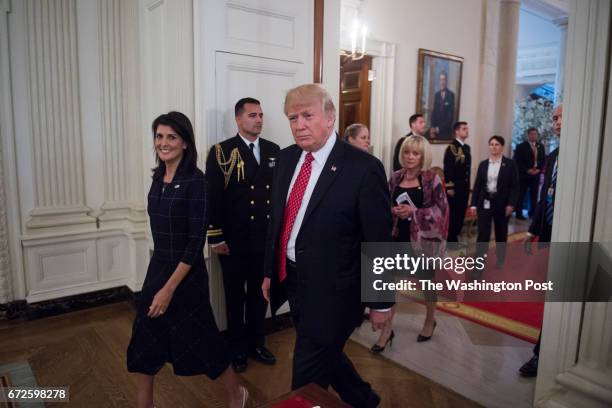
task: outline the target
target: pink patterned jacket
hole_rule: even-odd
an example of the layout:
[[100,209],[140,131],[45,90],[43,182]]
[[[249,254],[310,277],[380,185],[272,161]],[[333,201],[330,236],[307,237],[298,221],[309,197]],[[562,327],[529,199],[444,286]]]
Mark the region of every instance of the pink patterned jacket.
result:
[[[445,189],[438,175],[431,171],[427,170],[420,173],[423,192],[423,206],[415,211],[412,218],[410,235],[413,248],[423,253],[427,256],[444,256],[446,249],[446,241],[448,232],[449,218],[449,208]],[[404,168],[392,173],[389,182],[389,187],[391,196],[404,177],[406,172]],[[393,237],[397,237],[399,233],[398,226],[398,218],[393,214]]]

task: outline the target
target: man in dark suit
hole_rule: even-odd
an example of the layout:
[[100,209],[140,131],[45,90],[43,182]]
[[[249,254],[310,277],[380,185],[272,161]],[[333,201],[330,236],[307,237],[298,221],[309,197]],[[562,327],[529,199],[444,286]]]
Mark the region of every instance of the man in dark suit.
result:
[[468,123],[460,121],[455,123],[453,127],[453,131],[455,138],[446,149],[444,157],[444,175],[450,215],[448,237],[448,242],[457,242],[462,229],[468,204],[471,168],[471,153],[470,146],[465,142],[469,135]]
[[531,217],[536,206],[538,193],[540,174],[544,166],[545,156],[543,145],[537,142],[539,135],[537,128],[529,128],[527,131],[527,139],[516,147],[514,155],[514,160],[516,161],[519,171],[520,194],[516,209],[516,219],[525,219],[522,212],[525,195],[529,189],[531,208],[529,215]]
[[279,146],[260,137],[263,124],[263,113],[259,101],[252,98],[243,98],[236,103],[234,111],[239,134],[212,147],[208,155],[206,166],[206,176],[208,181],[210,202],[210,216],[208,228],[208,241],[213,251],[218,255],[223,272],[228,328],[228,338],[233,354],[233,366],[238,373],[247,369],[247,355],[266,364],[275,364],[275,357],[264,347],[264,322],[267,304],[261,293],[260,288],[263,272],[265,237],[270,215],[271,186],[273,169],[277,162]]
[[[558,170],[558,159],[559,149],[557,148],[547,157],[545,175],[544,180],[540,194],[540,198],[536,206],[534,214],[525,242],[525,250],[529,255],[531,252],[531,245],[537,236],[539,242],[551,242],[552,228],[556,190],[556,186]],[[523,365],[519,371],[522,376],[527,377],[534,377],[537,375],[541,334],[534,348],[532,358]],[[560,137],[562,125],[562,117],[563,107],[560,103],[553,112],[553,121],[552,130],[556,135]]]
[[[382,163],[373,156],[339,140],[334,130],[336,115],[335,107],[328,92],[319,84],[306,84],[290,90],[285,98],[285,109],[296,144],[281,151],[274,181],[271,220],[266,251],[265,274],[262,289],[274,312],[288,298],[297,333],[293,362],[292,390],[313,382],[325,388],[331,385],[345,402],[354,407],[376,407],[381,400],[369,384],[362,380],[343,350],[345,343],[356,326],[361,325],[363,309],[360,293],[360,242],[390,242],[392,224],[388,188]],[[381,329],[392,316],[392,303],[370,303],[370,319],[374,329]]]
[[409,126],[411,131],[406,135],[401,137],[397,142],[394,149],[393,158],[393,171],[400,170],[401,166],[399,159],[399,155],[401,148],[402,144],[406,138],[412,135],[417,135],[421,136],[425,134],[426,128],[426,122],[422,114],[412,114],[409,119]]
[[447,73],[443,70],[439,76],[439,85],[440,89],[435,93],[434,100],[434,104],[431,119],[431,126],[430,137],[433,139],[450,139],[452,136],[452,126],[454,122],[455,102],[455,94],[447,88]]

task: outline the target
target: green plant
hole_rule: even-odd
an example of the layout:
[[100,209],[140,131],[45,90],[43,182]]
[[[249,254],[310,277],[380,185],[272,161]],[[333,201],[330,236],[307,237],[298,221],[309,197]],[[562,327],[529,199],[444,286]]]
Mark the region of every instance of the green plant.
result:
[[517,145],[526,140],[527,129],[534,127],[538,129],[540,136],[539,141],[544,144],[545,150],[547,154],[558,146],[558,138],[551,132],[552,122],[553,102],[547,99],[538,97],[529,96],[516,102],[514,108],[514,119],[512,137],[512,141],[513,149]]

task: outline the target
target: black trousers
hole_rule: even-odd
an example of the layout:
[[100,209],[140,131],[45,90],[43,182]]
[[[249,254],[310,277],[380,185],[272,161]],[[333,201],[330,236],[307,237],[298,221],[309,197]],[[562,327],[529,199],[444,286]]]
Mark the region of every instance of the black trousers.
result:
[[299,327],[300,314],[303,312],[301,308],[301,300],[298,295],[297,288],[299,278],[294,264],[288,262],[286,286],[293,320],[297,330],[297,337],[294,349],[292,377],[292,389],[294,390],[310,383],[315,383],[325,389],[331,385],[344,401],[353,407],[360,408],[376,407],[379,401],[378,396],[373,391],[370,385],[362,379],[349,359],[343,351],[344,346],[353,330],[347,330],[334,344],[319,344],[306,334],[302,333]]
[[263,297],[261,289],[263,278],[263,267],[264,257],[263,253],[244,255],[240,254],[220,255],[219,257],[222,268],[225,294],[228,329],[228,339],[233,356],[239,353],[245,353],[252,348],[264,346],[264,323],[267,307],[267,303]]
[[516,207],[516,215],[522,214],[524,198],[529,190],[530,203],[530,207],[529,216],[533,216],[533,213],[537,203],[538,197],[539,179],[540,179],[539,175],[520,179],[519,183],[520,187],[520,191],[518,203]]
[[455,197],[448,197],[449,209],[449,221],[448,242],[457,242],[464,223],[465,215],[468,204],[468,198],[469,194],[467,186],[464,187],[460,186],[455,186]]
[[505,203],[498,203],[493,199],[491,203],[490,209],[485,209],[479,208],[477,212],[478,233],[477,242],[477,257],[483,256],[487,252],[491,233],[491,224],[494,224],[496,247],[496,252],[497,260],[502,263],[505,261],[506,253],[506,245],[508,234],[508,224],[509,218],[505,213]]

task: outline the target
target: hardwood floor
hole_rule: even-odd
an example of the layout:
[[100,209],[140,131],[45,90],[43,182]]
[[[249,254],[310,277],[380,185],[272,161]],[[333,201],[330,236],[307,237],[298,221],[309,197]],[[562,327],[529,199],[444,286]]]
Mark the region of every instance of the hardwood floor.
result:
[[[125,365],[125,353],[130,336],[134,311],[128,302],[114,304],[39,320],[0,322],[0,365],[20,361],[28,361],[39,386],[70,386],[70,404],[47,404],[48,407],[133,407],[134,382]],[[363,377],[372,384],[382,398],[381,407],[475,407],[479,405],[428,379],[384,358],[373,356],[368,349],[350,341],[345,350]],[[265,366],[249,359],[249,369],[240,376],[252,395],[247,406],[255,407],[290,391],[292,350],[295,334],[294,329],[287,329],[267,337],[267,345],[278,358],[276,366]],[[191,377],[178,377],[173,375],[171,367],[166,365],[156,377],[155,400],[157,407],[224,407],[223,386],[203,376]]]

